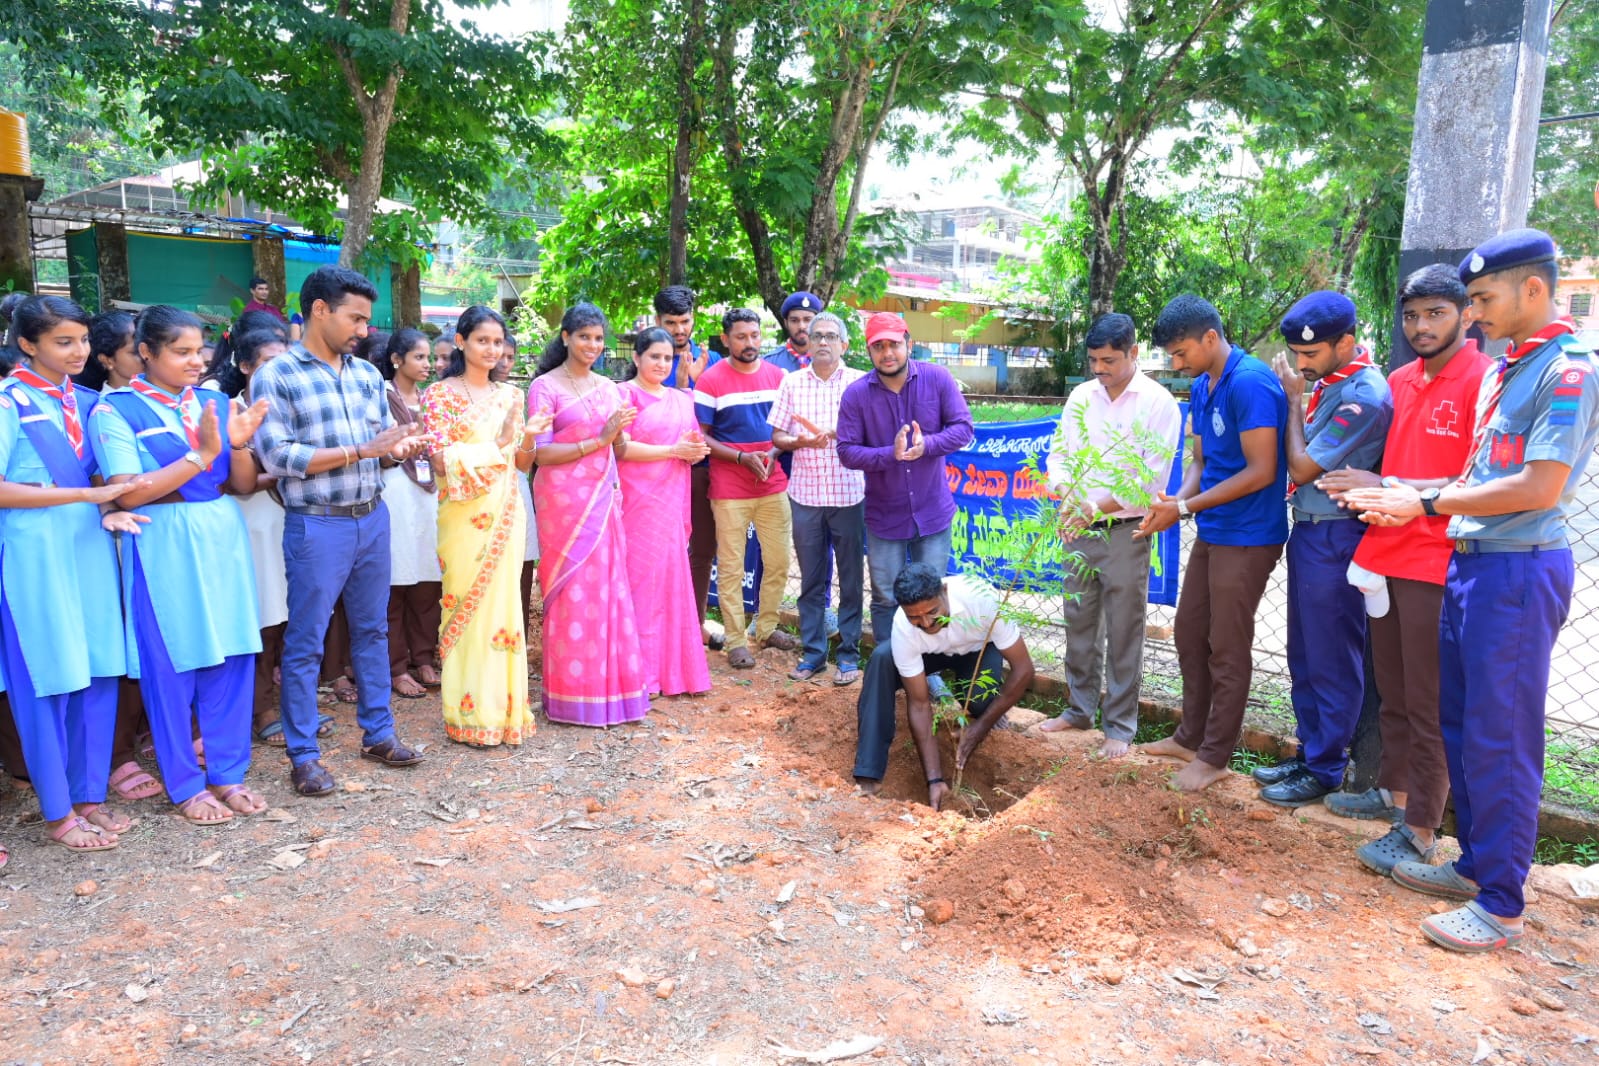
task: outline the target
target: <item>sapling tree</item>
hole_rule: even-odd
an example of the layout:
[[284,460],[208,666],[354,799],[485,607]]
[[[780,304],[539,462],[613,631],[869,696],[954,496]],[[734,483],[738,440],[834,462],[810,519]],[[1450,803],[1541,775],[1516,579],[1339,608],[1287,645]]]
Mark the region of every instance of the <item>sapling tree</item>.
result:
[[[1108,536],[1106,530],[1093,527],[1094,508],[1089,501],[1105,492],[1132,507],[1146,506],[1153,501],[1149,488],[1174,452],[1174,443],[1138,423],[1096,445],[1086,427],[1086,410],[1078,410],[1076,439],[1084,443],[1070,448],[1064,425],[1058,427],[1051,440],[1052,476],[1044,474],[1045,456],[1030,453],[1014,483],[1028,478],[1048,489],[1008,515],[995,503],[988,522],[989,536],[975,542],[974,572],[999,592],[999,609],[983,636],[985,646],[1001,616],[1034,631],[1058,624],[1058,617],[1046,617],[1015,603],[1017,592],[1052,593],[1068,575],[1080,579],[1094,575],[1083,552],[1072,545],[1083,538]],[[952,719],[964,736],[973,704],[993,697],[1001,681],[979,665],[956,687],[954,696],[935,711],[935,722]],[[952,790],[963,796],[964,765],[957,765]],[[1063,588],[1063,604],[1075,603],[1078,595]]]

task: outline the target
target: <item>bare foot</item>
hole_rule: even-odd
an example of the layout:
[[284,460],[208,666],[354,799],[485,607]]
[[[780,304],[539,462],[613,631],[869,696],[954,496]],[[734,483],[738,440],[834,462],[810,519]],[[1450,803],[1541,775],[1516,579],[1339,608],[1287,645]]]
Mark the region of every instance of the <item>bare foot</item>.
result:
[[879,780],[875,780],[856,776],[854,779],[857,786],[862,793],[869,796],[876,796],[880,790],[883,783]]
[[1048,733],[1088,730],[1090,726],[1077,723],[1066,715],[1062,715],[1042,722],[1039,726],[1040,731]]
[[424,664],[416,668],[416,678],[423,686],[431,688],[440,686],[441,680],[440,673],[430,664]]
[[1104,760],[1114,760],[1124,758],[1131,750],[1129,743],[1125,741],[1107,738],[1101,745],[1097,752],[1097,757]]
[[420,683],[408,673],[403,672],[392,677],[391,684],[394,693],[404,698],[419,698],[426,695],[426,691],[422,684]]
[[1186,762],[1193,762],[1196,752],[1179,744],[1172,738],[1168,737],[1161,740],[1142,745],[1138,749],[1143,753],[1151,756],[1173,758]]
[[1229,775],[1230,771],[1224,767],[1216,767],[1194,758],[1173,777],[1171,784],[1174,789],[1186,792],[1199,792]]

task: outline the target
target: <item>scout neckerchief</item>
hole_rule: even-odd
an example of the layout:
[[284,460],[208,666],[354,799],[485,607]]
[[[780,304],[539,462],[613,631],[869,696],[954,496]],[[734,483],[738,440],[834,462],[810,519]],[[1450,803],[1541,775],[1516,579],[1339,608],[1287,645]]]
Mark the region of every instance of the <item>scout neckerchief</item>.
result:
[[795,361],[799,368],[803,369],[810,366],[811,362],[811,358],[808,353],[801,352],[795,349],[791,341],[785,341],[784,346]]
[[1342,368],[1325,376],[1315,384],[1307,404],[1305,414],[1306,425],[1310,423],[1326,388],[1348,379],[1362,370],[1373,366],[1371,352],[1364,346],[1357,346],[1352,360]]
[[70,379],[64,388],[53,384],[28,368],[20,367],[13,371],[12,376],[26,384],[54,398],[62,406],[64,426],[67,438],[78,458],[83,458],[83,431],[75,395]]
[[148,383],[143,374],[131,381],[130,386],[133,391],[157,404],[175,412],[180,419],[191,448],[198,451],[200,444],[198,430],[198,421],[194,413],[196,406],[194,388],[185,386],[179,397],[175,398],[168,393]]
[[1574,324],[1563,318],[1551,322],[1498,360],[1491,390],[1479,411],[1474,437],[1466,465],[1456,484],[1464,485],[1473,470],[1480,451],[1490,435],[1489,425],[1502,399],[1509,378],[1526,357],[1550,341],[1564,334],[1574,333]]

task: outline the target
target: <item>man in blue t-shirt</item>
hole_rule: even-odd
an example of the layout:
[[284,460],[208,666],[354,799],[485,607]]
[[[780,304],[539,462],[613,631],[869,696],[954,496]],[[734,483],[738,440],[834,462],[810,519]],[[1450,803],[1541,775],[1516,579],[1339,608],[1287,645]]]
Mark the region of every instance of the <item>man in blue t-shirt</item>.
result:
[[1556,317],[1556,244],[1542,231],[1521,228],[1479,244],[1458,268],[1478,324],[1490,340],[1509,340],[1511,348],[1484,380],[1471,458],[1457,483],[1419,490],[1408,484],[1350,491],[1345,503],[1373,525],[1400,525],[1422,515],[1449,515],[1454,549],[1448,568],[1439,629],[1439,715],[1462,856],[1442,865],[1407,860],[1393,867],[1393,880],[1416,891],[1466,904],[1424,920],[1421,929],[1430,940],[1453,951],[1485,953],[1523,938],[1524,883],[1535,852],[1544,761],[1545,711],[1553,646],[1569,612],[1575,574],[1566,519],[1599,435],[1599,382],[1591,343],[1576,339],[1571,321]]
[[1388,385],[1365,348],[1356,344],[1356,305],[1343,293],[1322,289],[1295,302],[1278,326],[1290,350],[1274,360],[1274,369],[1288,396],[1289,414],[1285,442],[1294,526],[1288,545],[1288,660],[1299,747],[1299,759],[1255,772],[1263,801],[1292,808],[1319,801],[1342,786],[1348,755],[1365,696],[1366,598],[1350,581],[1349,569],[1366,527],[1348,510],[1340,507],[1314,481],[1328,471],[1349,468],[1372,472],[1379,468],[1392,415],[1392,398]]
[[1138,532],[1144,538],[1193,515],[1198,533],[1178,598],[1175,640],[1183,682],[1183,718],[1174,736],[1143,747],[1146,752],[1187,762],[1172,784],[1183,791],[1200,791],[1223,777],[1240,735],[1252,678],[1255,613],[1269,577],[1289,535],[1284,495],[1287,464],[1284,446],[1287,406],[1284,390],[1270,367],[1228,342],[1218,311],[1201,297],[1184,294],[1169,301],[1154,324],[1151,341],[1170,355],[1174,367],[1194,378],[1190,399],[1193,460],[1175,497],[1163,494],[1150,506]]

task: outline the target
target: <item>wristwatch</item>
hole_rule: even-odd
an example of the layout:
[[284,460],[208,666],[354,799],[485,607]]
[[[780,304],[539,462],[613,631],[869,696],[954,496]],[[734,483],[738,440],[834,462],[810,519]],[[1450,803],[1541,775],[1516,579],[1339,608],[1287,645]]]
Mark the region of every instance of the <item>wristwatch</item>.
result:
[[191,449],[184,454],[183,459],[193,463],[199,470],[204,470],[207,465],[200,453],[197,450]]
[[1436,516],[1440,513],[1436,510],[1435,503],[1441,494],[1441,489],[1437,487],[1431,487],[1421,491],[1419,496],[1422,509],[1427,516]]
[[1187,498],[1177,498],[1176,504],[1179,520],[1191,517],[1192,513],[1189,508]]

